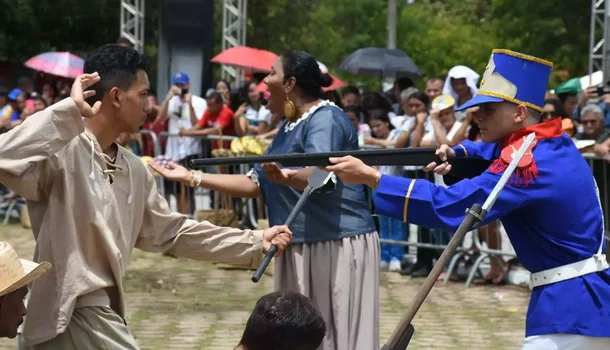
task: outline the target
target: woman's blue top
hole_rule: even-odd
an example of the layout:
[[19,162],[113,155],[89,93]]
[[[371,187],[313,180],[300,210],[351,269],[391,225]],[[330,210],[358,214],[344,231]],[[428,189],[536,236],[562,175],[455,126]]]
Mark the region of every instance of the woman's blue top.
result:
[[[293,243],[310,243],[334,240],[376,231],[372,215],[365,196],[365,185],[345,185],[337,178],[333,178],[336,187],[331,192],[316,192],[311,195],[290,227],[293,234]],[[355,150],[359,149],[357,133],[349,119],[340,108],[327,101],[323,101],[295,122],[286,121],[279,126],[279,131],[267,151],[267,155],[280,154],[325,152]],[[268,208],[270,225],[283,225],[303,192],[295,188],[269,182],[260,165],[256,165],[250,174],[253,179],[259,183],[264,201]]]

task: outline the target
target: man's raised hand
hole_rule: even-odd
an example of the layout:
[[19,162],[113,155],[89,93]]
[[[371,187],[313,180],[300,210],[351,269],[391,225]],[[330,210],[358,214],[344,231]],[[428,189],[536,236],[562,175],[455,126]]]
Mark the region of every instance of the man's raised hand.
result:
[[88,118],[96,114],[99,110],[101,106],[101,101],[97,101],[93,106],[89,105],[86,101],[87,98],[94,96],[96,92],[92,90],[85,91],[87,88],[100,81],[100,75],[96,72],[89,74],[82,74],[76,78],[72,86],[70,96],[75,103],[79,111],[83,117]]

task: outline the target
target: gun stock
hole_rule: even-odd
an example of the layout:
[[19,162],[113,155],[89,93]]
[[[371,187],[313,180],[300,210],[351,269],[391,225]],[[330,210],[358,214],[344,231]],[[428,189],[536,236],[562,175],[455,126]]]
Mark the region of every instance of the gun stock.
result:
[[[191,167],[222,166],[249,164],[256,164],[270,162],[276,162],[285,167],[300,167],[315,166],[322,167],[331,165],[329,158],[334,157],[354,156],[370,166],[424,166],[432,162],[436,162],[440,164],[441,160],[435,153],[436,149],[432,148],[406,148],[404,149],[390,149],[355,151],[346,151],[315,153],[300,153],[290,154],[220,158],[196,159],[191,161]],[[464,178],[472,178],[479,175],[488,168],[491,162],[483,159],[473,158],[452,158],[448,160],[452,167],[449,176],[445,178],[445,182],[449,184]]]

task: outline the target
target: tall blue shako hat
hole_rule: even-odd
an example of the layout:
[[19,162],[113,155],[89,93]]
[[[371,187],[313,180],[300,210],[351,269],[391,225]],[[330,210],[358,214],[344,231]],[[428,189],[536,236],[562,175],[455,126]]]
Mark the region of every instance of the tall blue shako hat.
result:
[[541,112],[543,106],[549,79],[553,64],[548,61],[524,54],[502,49],[494,49],[482,78],[479,90],[473,98],[457,108],[462,110],[482,104],[492,102],[501,102],[505,101],[526,106]]

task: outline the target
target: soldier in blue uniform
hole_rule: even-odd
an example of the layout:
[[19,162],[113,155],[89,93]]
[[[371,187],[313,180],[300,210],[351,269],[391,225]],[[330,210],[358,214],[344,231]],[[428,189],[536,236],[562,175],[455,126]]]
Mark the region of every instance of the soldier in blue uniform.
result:
[[[354,157],[332,158],[334,165],[326,168],[339,176],[344,183],[362,183],[377,189],[375,205],[376,213],[430,228],[441,228],[455,231],[464,217],[464,210],[476,203],[483,204],[527,135],[535,131],[536,139],[486,218],[484,224],[501,219],[520,261],[532,274],[530,284],[532,291],[526,322],[524,350],[610,349],[610,271],[605,257],[604,224],[598,189],[590,169],[570,138],[562,130],[559,118],[539,122],[552,63],[538,58],[506,50],[494,50],[477,94],[459,109],[478,107],[474,120],[480,126],[482,142],[466,141],[455,147],[442,146],[437,152],[443,161],[452,156],[486,158],[494,163],[479,177],[463,180],[449,187],[438,187],[427,181],[383,175]],[[444,175],[450,168],[450,164],[430,164],[427,169]]]

